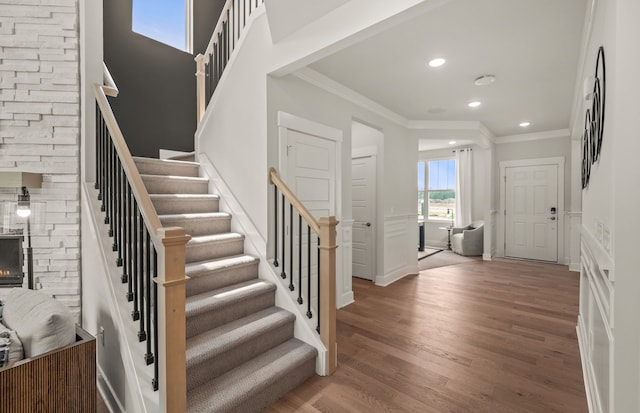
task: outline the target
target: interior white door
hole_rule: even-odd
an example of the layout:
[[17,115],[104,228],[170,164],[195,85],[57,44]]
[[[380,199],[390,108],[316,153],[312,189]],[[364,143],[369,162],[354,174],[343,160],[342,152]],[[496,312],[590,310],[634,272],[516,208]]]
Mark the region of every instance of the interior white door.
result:
[[335,148],[336,142],[332,140],[294,130],[288,130],[286,136],[286,155],[287,159],[286,166],[286,182],[299,199],[312,214],[317,219],[323,216],[335,215],[335,187],[336,183],[335,170]]
[[373,225],[375,214],[375,185],[376,167],[375,158],[371,156],[352,159],[352,211],[354,222],[352,236],[352,276],[370,280],[374,280],[374,248],[375,242]]
[[505,168],[505,256],[510,257],[554,262],[558,261],[558,194],[558,165],[538,165],[536,166],[511,167]]

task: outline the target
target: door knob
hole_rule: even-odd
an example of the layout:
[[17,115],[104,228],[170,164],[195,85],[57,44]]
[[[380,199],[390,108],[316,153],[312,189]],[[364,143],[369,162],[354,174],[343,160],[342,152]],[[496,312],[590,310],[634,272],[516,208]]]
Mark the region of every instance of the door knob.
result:
[[555,216],[547,218],[553,221],[557,220],[556,219],[556,217]]
[[366,224],[367,227],[370,227],[371,225],[370,221],[369,223],[368,221]]

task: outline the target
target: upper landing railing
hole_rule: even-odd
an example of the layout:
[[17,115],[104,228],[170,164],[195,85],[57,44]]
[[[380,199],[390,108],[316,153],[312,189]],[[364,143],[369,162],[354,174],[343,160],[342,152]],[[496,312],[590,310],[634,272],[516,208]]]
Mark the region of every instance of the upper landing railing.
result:
[[197,122],[199,123],[203,116],[207,105],[243,33],[244,28],[249,17],[259,6],[263,4],[265,0],[227,0],[211,38],[205,51],[195,57],[196,65],[197,91]]

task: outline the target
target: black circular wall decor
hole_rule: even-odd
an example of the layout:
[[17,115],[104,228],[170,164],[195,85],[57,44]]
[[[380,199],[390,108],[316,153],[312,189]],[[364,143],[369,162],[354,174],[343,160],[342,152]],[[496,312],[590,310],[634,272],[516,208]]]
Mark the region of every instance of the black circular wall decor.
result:
[[584,124],[584,130],[582,136],[582,188],[586,189],[589,183],[591,171],[591,166],[599,160],[602,144],[605,113],[606,81],[606,71],[604,49],[601,45],[598,50],[596,64],[591,107],[586,110]]

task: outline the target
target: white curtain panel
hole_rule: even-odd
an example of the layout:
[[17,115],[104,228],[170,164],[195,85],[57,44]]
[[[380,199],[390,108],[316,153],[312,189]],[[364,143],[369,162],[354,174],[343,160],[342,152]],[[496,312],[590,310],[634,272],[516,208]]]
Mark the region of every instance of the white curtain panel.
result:
[[472,199],[472,149],[455,150],[456,156],[456,185],[457,183],[455,227],[463,227],[471,223]]

